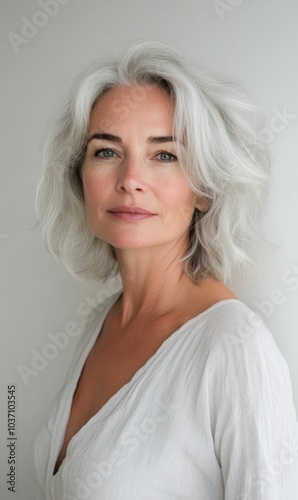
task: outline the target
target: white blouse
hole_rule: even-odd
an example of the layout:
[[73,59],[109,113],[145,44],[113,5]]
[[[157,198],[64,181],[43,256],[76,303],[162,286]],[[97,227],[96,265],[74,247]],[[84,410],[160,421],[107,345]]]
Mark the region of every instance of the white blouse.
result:
[[79,431],[69,442],[65,458],[55,476],[53,472],[64,437],[75,389],[88,354],[96,340],[107,313],[120,295],[121,290],[105,301],[100,314],[93,314],[80,340],[65,383],[55,399],[50,412],[35,438],[32,450],[32,458],[36,483],[36,500],[298,500],[298,428],[288,367],[271,334],[261,319],[240,301],[233,299],[223,300],[188,321],[165,340],[155,353],[135,374]]

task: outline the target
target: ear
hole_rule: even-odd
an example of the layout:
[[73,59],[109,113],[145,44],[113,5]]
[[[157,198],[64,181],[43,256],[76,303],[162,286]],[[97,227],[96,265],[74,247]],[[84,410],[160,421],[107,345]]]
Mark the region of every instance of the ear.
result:
[[201,212],[206,212],[208,210],[209,206],[209,202],[207,198],[201,197],[197,197],[197,201],[195,205],[195,209],[196,208]]

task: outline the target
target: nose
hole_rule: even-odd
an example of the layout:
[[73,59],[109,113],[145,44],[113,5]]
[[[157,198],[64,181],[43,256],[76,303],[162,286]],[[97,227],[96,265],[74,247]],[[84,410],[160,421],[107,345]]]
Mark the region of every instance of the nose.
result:
[[118,175],[116,189],[123,192],[145,191],[146,187],[144,168],[142,166],[142,160],[139,158],[134,158],[130,157],[124,159],[119,168],[119,173]]

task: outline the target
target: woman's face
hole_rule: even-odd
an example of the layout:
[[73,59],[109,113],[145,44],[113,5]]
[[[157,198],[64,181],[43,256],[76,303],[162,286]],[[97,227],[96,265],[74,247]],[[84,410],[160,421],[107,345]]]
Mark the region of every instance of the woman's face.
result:
[[[125,86],[119,86],[105,93],[91,111],[87,150],[82,169],[82,175],[86,215],[89,226],[97,237],[120,249],[150,247],[188,242],[189,227],[195,207],[201,208],[196,196],[189,187],[176,156],[175,143],[172,138],[173,118],[173,108],[167,94],[157,87],[147,86],[134,88]],[[131,207],[134,213],[125,213],[126,207]],[[149,214],[140,214],[141,209],[146,210]]]

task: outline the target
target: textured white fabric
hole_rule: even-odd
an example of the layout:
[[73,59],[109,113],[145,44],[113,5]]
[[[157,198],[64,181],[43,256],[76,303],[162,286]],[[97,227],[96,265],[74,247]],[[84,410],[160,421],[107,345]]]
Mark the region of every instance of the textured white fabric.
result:
[[274,500],[298,500],[298,463],[297,459],[298,427],[292,396],[288,367],[280,353],[271,334],[259,317],[240,301],[232,299],[222,301],[190,320],[166,339],[157,351],[137,372],[70,441],[65,459],[54,477],[53,469],[62,444],[75,388],[87,356],[95,342],[106,315],[121,293],[120,291],[105,301],[100,313],[94,314],[79,342],[68,376],[34,442],[32,456],[37,486],[36,500]]

